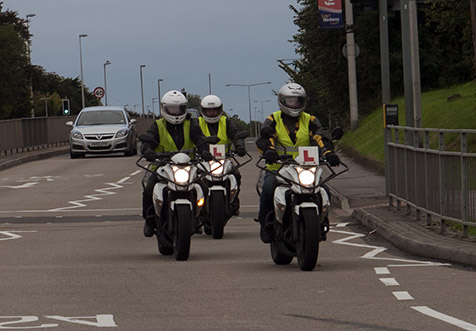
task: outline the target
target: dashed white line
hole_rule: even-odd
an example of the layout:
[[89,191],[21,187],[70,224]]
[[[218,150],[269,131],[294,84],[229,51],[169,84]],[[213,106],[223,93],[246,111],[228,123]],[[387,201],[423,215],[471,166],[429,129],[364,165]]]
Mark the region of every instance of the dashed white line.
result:
[[409,300],[414,300],[414,299],[410,294],[409,292],[405,291],[395,291],[391,293],[396,297],[396,299],[400,301]]
[[386,286],[398,286],[400,285],[396,280],[395,278],[379,278],[380,281]]
[[458,327],[465,330],[476,331],[476,325],[460,320],[439,312],[432,309],[426,306],[415,306],[411,308],[421,313],[426,315],[440,320]]
[[388,268],[386,267],[375,267],[374,269],[376,273],[376,274],[381,275],[386,274],[390,274],[390,272]]

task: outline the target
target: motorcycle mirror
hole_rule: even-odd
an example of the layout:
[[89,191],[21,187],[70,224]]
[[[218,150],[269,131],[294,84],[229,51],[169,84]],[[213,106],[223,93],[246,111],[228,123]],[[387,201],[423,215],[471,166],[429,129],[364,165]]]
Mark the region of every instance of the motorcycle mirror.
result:
[[274,135],[274,130],[272,128],[268,127],[263,127],[260,131],[261,138],[262,137],[266,139],[269,139],[273,137]]
[[337,127],[333,129],[331,134],[332,136],[332,140],[338,140],[342,138],[343,134],[343,129],[341,127]]
[[242,131],[238,133],[235,137],[235,139],[244,139],[248,137],[249,136],[249,132],[247,131]]

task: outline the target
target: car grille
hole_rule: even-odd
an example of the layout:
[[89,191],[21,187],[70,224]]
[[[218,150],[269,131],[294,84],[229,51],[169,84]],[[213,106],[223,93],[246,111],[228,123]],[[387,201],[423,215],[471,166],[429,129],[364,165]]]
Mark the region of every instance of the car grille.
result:
[[114,134],[89,134],[84,136],[86,140],[92,140],[96,141],[101,140],[105,140],[112,139],[114,136]]

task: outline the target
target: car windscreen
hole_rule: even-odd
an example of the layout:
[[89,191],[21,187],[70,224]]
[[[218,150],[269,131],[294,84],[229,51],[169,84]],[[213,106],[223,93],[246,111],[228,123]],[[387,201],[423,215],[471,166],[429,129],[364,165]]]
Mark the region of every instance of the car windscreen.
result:
[[89,125],[98,125],[121,124],[125,124],[126,122],[123,112],[119,111],[110,111],[107,110],[103,111],[93,111],[83,112],[78,119],[76,125],[80,126]]

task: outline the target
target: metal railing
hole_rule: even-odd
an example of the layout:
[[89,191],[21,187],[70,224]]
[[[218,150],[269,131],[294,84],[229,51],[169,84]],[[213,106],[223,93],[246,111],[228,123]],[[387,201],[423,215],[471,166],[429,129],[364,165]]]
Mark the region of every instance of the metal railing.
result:
[[[0,121],[0,156],[32,150],[64,145],[69,144],[69,133],[71,130],[71,126],[66,126],[66,122],[75,120],[75,116],[60,116],[58,117],[46,117],[26,118]],[[136,118],[137,122],[136,127],[138,134],[145,132],[149,127],[154,119],[144,118]]]
[[[402,202],[406,204],[406,213],[411,215],[411,208],[415,208],[417,220],[421,220],[421,214],[425,212],[427,225],[431,225],[433,216],[439,218],[441,233],[446,232],[446,226],[448,221],[461,224],[463,237],[468,237],[468,226],[476,226],[476,130],[463,130],[416,128],[397,126],[389,126],[385,129],[386,141],[386,189],[391,206],[395,198],[398,210]],[[468,152],[469,143],[472,149]]]

